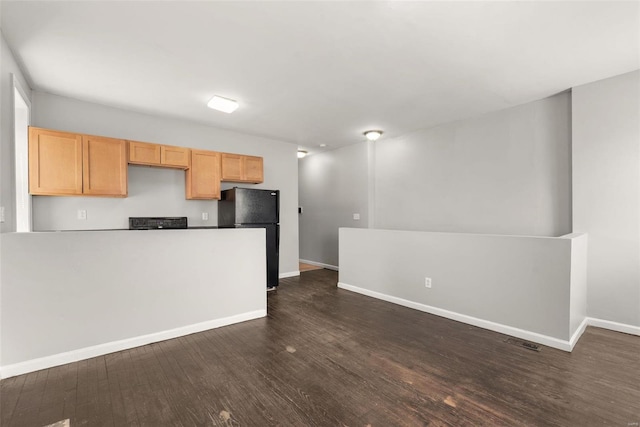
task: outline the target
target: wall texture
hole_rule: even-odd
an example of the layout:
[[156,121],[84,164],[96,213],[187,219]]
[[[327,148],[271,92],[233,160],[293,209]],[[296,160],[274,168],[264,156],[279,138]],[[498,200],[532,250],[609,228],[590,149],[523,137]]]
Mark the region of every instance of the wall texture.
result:
[[[3,264],[2,277],[2,357],[3,375],[14,374],[45,367],[56,361],[67,363],[72,355],[59,358],[69,351],[87,358],[103,349],[102,354],[123,349],[133,340],[135,345],[145,344],[135,339],[201,325],[212,327],[215,321],[238,319],[238,316],[259,317],[266,315],[264,230],[255,229],[223,230],[120,231],[41,233],[5,233],[1,254]],[[44,366],[37,360],[45,358]],[[161,334],[160,339],[170,338]]]
[[588,316],[596,318],[640,327],[640,70],[619,76],[573,88],[573,216],[574,230],[589,233],[588,268]]
[[[563,93],[549,98],[471,119],[444,125],[393,139],[382,139],[369,146],[365,143],[313,155],[301,160],[299,168],[299,198],[305,210],[300,220],[301,259],[334,265],[338,260],[337,243],[337,227],[367,227],[367,221],[372,228],[543,236],[559,236],[571,232],[571,95]],[[350,219],[353,212],[360,212],[362,220],[358,223]]]
[[[0,223],[0,252],[2,248],[2,237],[5,232],[15,231],[16,227],[15,212],[16,201],[15,192],[15,170],[13,126],[14,119],[13,92],[13,86],[12,73],[26,92],[26,95],[30,101],[31,91],[22,73],[0,30],[0,206],[4,207],[5,215],[5,222]],[[2,273],[3,263],[0,259],[0,306],[2,303]],[[0,365],[2,362],[2,321],[0,316]]]
[[570,306],[570,333],[572,335],[579,329],[587,316],[587,271],[588,249],[588,235],[580,233],[573,233],[562,237],[571,240],[571,267],[570,290],[571,297]]
[[558,236],[571,232],[571,126],[571,107],[570,94],[564,93],[549,98],[481,116],[477,118],[452,123],[389,140],[381,139],[376,144],[375,185],[375,228],[394,229],[543,236]]
[[[299,202],[304,211],[299,216],[300,238],[300,258],[333,266],[338,266],[338,227],[367,227],[369,219],[368,212],[368,168],[367,153],[370,146],[364,142],[355,145],[310,156],[299,160]],[[353,213],[360,213],[360,220],[353,220]]]
[[[340,228],[340,287],[428,312],[566,350],[570,350],[579,336],[578,327],[585,321],[584,302],[584,281],[586,236],[574,235],[557,238],[388,230],[369,230]],[[432,288],[425,288],[425,277],[431,278]],[[578,298],[571,313],[571,299]]]
[[18,65],[3,36],[0,33],[0,160],[0,206],[5,207],[5,222],[0,224],[0,232],[14,231],[16,227],[15,214],[15,169],[13,127],[14,115],[13,108],[13,84],[11,74],[15,75],[21,86],[28,92],[26,94],[30,101],[31,92],[23,74]]
[[[298,196],[296,145],[223,130],[194,123],[148,115],[33,91],[33,122],[35,126],[77,132],[195,148],[260,156],[264,157],[265,182],[259,185],[225,184],[223,189],[233,185],[281,190],[281,234],[280,273],[298,272],[298,220],[297,216]],[[69,230],[126,228],[128,216],[187,216],[190,225],[217,225],[217,201],[186,201],[184,193],[184,171],[129,166],[129,197],[125,199],[89,197],[56,197],[36,196],[33,201],[34,230]],[[77,209],[86,209],[87,220],[77,220]],[[209,221],[202,222],[201,212],[209,212]]]

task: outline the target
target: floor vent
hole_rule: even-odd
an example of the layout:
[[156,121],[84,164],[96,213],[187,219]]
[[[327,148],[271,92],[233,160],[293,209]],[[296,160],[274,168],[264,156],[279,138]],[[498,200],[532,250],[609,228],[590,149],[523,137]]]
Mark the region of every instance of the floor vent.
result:
[[70,427],[70,421],[69,419],[65,419],[45,426],[43,427]]
[[515,338],[509,338],[504,341],[507,343],[528,349],[528,350],[537,351],[537,352],[541,351],[541,347],[537,344],[529,342]]

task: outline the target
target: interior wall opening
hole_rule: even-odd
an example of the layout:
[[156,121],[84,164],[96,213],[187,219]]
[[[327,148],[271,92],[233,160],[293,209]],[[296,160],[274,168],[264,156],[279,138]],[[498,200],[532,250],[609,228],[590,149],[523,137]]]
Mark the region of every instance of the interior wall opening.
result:
[[16,232],[32,232],[31,197],[29,190],[28,153],[28,128],[30,124],[30,104],[24,90],[14,76],[13,79],[14,129],[15,176],[16,178],[15,186],[16,220]]

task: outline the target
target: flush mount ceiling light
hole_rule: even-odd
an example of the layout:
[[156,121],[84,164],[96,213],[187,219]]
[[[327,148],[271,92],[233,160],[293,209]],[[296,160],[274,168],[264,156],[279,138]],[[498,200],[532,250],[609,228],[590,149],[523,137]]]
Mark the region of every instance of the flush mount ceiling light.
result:
[[218,96],[216,95],[208,102],[207,106],[210,108],[227,113],[231,113],[237,109],[239,105],[237,101]]
[[371,141],[375,141],[378,140],[383,133],[383,131],[379,130],[368,130],[370,131],[365,131],[363,134],[367,139]]
[[302,150],[298,150],[297,153],[297,157],[299,158],[303,158],[309,153],[306,151]]
[[328,144],[321,143],[323,144],[319,144],[319,146],[323,148],[328,146],[326,145]]

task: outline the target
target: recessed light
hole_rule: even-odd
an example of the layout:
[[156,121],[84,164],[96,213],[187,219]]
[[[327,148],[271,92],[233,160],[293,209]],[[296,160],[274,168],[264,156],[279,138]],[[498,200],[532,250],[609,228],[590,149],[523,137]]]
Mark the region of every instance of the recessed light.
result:
[[297,153],[297,157],[300,158],[304,158],[308,153],[307,151],[303,150],[298,150]]
[[239,105],[237,101],[230,99],[222,97],[216,95],[208,102],[207,107],[223,112],[227,113],[231,113],[237,109]]
[[365,131],[363,134],[367,139],[371,141],[375,141],[378,140],[383,133],[383,131],[379,130],[368,130],[370,131]]

